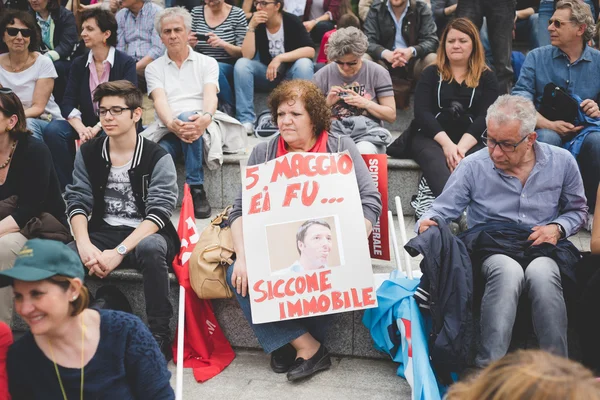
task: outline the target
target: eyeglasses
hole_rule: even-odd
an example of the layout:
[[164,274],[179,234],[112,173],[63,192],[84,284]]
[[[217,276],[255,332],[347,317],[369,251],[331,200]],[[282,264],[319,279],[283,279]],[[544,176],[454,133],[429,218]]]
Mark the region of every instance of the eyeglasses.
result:
[[552,18],[548,20],[548,26],[553,25],[554,25],[555,28],[561,28],[562,25],[567,23],[562,21],[561,21],[557,19],[552,19]]
[[265,7],[269,4],[274,4],[278,2],[257,1],[256,1],[252,4],[256,7],[260,6],[261,7]]
[[341,66],[345,66],[344,65],[349,67],[356,66],[359,62],[359,60],[354,61],[350,62],[345,62],[337,60],[336,59],[335,63]]
[[108,111],[113,117],[121,115],[124,110],[132,110],[131,108],[114,106],[116,107],[106,108],[100,107],[97,112],[98,117],[105,117]]
[[520,140],[520,141],[515,144],[507,142],[500,141],[500,142],[490,138],[488,138],[487,133],[487,128],[483,133],[481,138],[484,145],[485,145],[493,151],[496,146],[500,146],[501,150],[506,153],[515,152],[517,147],[529,137],[529,135],[527,135]]
[[29,38],[32,34],[32,30],[28,28],[22,29],[10,27],[7,27],[6,30],[7,34],[12,37],[16,37],[20,32],[23,38]]

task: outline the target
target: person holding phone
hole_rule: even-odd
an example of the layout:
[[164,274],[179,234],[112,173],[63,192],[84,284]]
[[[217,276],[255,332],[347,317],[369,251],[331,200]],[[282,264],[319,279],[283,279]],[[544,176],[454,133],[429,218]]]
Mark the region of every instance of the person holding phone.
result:
[[241,46],[246,35],[247,25],[245,14],[241,8],[227,4],[224,0],[207,0],[205,5],[195,7],[192,11],[192,34],[189,39],[189,43],[195,51],[211,57],[217,60],[219,67],[219,84],[220,90],[218,97],[221,108],[228,114],[234,115],[235,105],[233,90],[233,79],[234,64],[242,55]]
[[249,23],[248,30],[241,48],[243,58],[237,61],[234,68],[234,76],[236,100],[236,117],[244,126],[249,135],[253,132],[253,126],[256,115],[254,109],[254,89],[271,90],[283,79],[312,79],[314,71],[313,59],[315,52],[311,38],[298,17],[294,15],[283,11],[283,0],[267,1],[261,0],[253,2],[257,9]]

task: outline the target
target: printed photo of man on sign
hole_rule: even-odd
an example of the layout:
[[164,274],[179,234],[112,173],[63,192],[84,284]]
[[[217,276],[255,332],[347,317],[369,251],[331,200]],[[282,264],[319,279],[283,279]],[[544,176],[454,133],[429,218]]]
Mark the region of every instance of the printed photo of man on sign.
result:
[[[340,255],[339,234],[336,229],[336,215],[324,218],[296,221],[288,223],[269,226],[266,227],[271,269],[273,275],[283,275],[292,272],[306,272],[314,270],[340,266],[344,264],[343,259]],[[282,243],[284,237],[289,239]]]
[[[377,307],[365,220],[353,159],[347,151],[340,153],[289,153],[268,162],[246,167],[243,178],[242,206],[244,243],[252,319],[255,324]],[[366,169],[362,159],[357,158],[361,169]],[[366,182],[370,180],[366,170]]]

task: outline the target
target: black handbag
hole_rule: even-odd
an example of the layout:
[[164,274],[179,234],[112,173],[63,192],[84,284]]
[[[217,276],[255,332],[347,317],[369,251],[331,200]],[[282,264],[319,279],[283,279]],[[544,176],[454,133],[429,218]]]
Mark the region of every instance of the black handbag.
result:
[[551,121],[563,121],[575,124],[579,109],[579,104],[565,89],[553,83],[549,83],[544,88],[541,106],[539,112],[546,118]]

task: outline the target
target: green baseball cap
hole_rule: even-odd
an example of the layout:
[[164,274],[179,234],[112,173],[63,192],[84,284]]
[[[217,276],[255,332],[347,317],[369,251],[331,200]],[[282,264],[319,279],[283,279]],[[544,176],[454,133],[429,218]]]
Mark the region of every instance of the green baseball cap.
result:
[[84,280],[85,274],[82,263],[77,253],[72,250],[66,245],[58,241],[42,239],[31,239],[26,242],[23,248],[19,252],[12,269],[0,271],[0,287],[8,286],[12,284],[13,279],[25,281],[37,281],[47,279],[53,276],[58,275]]

